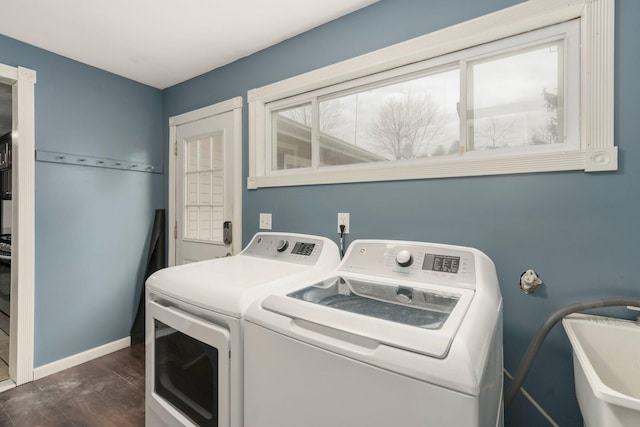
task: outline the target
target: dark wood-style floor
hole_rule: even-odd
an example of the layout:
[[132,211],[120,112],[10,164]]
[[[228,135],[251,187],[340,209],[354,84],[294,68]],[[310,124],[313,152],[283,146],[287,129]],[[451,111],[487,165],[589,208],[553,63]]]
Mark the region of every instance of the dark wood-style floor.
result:
[[145,360],[144,345],[140,344],[119,351],[7,391],[0,393],[0,426],[33,427],[118,427],[144,426],[144,370]]

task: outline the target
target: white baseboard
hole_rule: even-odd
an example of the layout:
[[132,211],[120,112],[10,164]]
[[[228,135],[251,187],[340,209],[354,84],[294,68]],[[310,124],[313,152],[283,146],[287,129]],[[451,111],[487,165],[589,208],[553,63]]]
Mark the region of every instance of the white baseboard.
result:
[[34,369],[33,374],[33,379],[37,380],[72,367],[76,366],[89,361],[122,349],[130,346],[130,336],[116,341],[67,357],[47,364]]

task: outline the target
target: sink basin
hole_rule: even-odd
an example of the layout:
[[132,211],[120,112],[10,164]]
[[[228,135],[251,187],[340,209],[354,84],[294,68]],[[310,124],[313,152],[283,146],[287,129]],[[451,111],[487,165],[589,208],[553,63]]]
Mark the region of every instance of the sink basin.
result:
[[563,325],[573,348],[573,359],[576,394],[586,427],[617,427],[640,426],[640,327],[636,322],[606,317],[580,314],[573,314],[563,319]]

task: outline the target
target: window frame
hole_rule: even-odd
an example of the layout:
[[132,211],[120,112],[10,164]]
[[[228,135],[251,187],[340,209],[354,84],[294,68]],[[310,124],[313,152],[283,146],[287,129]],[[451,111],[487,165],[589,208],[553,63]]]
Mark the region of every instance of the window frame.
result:
[[[397,180],[576,170],[588,172],[617,170],[617,150],[613,138],[613,76],[614,0],[531,0],[524,3],[364,55],[249,91],[249,175],[247,181],[248,188]],[[271,110],[310,101],[316,95],[312,108],[317,108],[317,99],[327,93],[347,92],[354,87],[353,80],[359,80],[359,85],[370,81],[373,86],[388,76],[392,78],[399,68],[404,68],[403,73],[419,72],[428,63],[434,67],[446,68],[459,51],[484,45],[507,38],[569,21],[579,18],[580,68],[579,91],[579,113],[573,125],[579,127],[579,145],[564,149],[493,153],[466,152],[464,156],[447,156],[421,159],[271,171]],[[318,161],[312,154],[312,164]],[[572,101],[566,98],[565,106]],[[312,144],[317,138],[312,135]]]

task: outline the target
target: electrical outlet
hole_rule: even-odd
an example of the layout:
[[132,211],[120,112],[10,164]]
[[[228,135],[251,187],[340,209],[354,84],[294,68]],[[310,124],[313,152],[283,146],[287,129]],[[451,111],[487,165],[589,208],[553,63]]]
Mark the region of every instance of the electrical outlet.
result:
[[340,225],[345,225],[344,234],[349,234],[350,230],[350,214],[348,213],[338,213],[337,220],[337,232],[341,234]]
[[259,216],[259,227],[260,229],[264,229],[271,230],[272,228],[272,214],[270,213],[260,213]]

